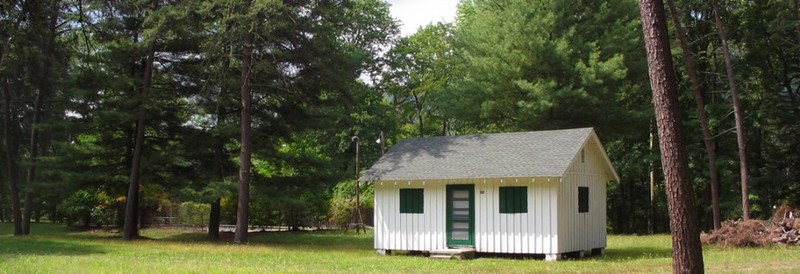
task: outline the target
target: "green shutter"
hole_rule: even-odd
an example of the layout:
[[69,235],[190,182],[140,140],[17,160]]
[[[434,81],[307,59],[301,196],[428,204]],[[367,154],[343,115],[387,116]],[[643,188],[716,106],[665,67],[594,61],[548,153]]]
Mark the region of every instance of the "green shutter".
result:
[[405,188],[400,190],[400,213],[417,214],[424,213],[424,202],[423,189],[419,188]]
[[587,187],[578,187],[578,209],[579,213],[585,213],[589,211],[589,188]]
[[527,201],[528,196],[527,193],[527,187],[523,186],[519,186],[515,187],[500,187],[499,198],[499,203],[500,213],[512,214],[515,213],[527,213],[528,204]]

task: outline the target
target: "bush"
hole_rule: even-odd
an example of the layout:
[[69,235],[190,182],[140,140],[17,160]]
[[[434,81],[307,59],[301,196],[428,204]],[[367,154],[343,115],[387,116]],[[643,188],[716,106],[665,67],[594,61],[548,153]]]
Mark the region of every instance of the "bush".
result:
[[196,226],[203,226],[207,225],[208,221],[208,217],[210,213],[210,204],[188,202],[184,202],[179,205],[178,210],[178,223],[183,225]]
[[103,191],[95,189],[94,190],[84,189],[75,192],[64,200],[62,203],[57,206],[57,210],[65,216],[67,226],[79,221],[83,223],[81,224],[87,227],[93,222],[99,226],[113,223],[115,218],[115,211],[113,207],[113,199]]
[[[356,182],[351,180],[341,182],[334,187],[333,196],[330,202],[329,219],[330,223],[344,228],[348,223],[352,221],[353,213],[355,209],[355,198]],[[360,204],[362,215],[366,212],[370,212],[373,207],[374,199],[374,188],[372,185],[362,184],[360,191]]]

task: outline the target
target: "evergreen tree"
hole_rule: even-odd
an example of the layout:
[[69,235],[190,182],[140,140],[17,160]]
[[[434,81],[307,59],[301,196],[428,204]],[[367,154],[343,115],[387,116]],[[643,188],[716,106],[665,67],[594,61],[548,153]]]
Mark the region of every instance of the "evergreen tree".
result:
[[688,165],[688,156],[685,150],[683,131],[681,125],[681,117],[677,89],[677,80],[673,70],[665,12],[663,2],[659,0],[651,1],[640,1],[640,9],[648,59],[651,86],[653,90],[653,103],[655,107],[659,136],[659,145],[662,155],[662,165],[666,182],[667,197],[670,216],[670,226],[672,234],[673,258],[673,271],[677,273],[704,273],[701,244],[699,239],[700,233],[694,208],[694,197]]

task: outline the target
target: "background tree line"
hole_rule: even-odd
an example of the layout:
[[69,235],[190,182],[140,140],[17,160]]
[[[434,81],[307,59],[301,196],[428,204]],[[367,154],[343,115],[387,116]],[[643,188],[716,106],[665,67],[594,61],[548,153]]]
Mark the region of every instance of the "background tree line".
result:
[[[218,237],[215,227],[246,219],[245,224],[302,226],[350,222],[354,200],[355,148],[350,137],[361,136],[361,166],[367,167],[381,155],[381,147],[371,142],[384,132],[388,145],[407,137],[535,130],[595,126],[623,180],[609,184],[609,229],[615,233],[665,232],[669,230],[663,181],[657,175],[660,167],[645,53],[637,4],[635,0],[583,1],[462,0],[456,22],[431,24],[408,37],[398,37],[398,23],[390,17],[387,4],[379,0],[193,1],[5,0],[0,7],[0,37],[4,41],[0,58],[3,127],[0,184],[0,221],[14,221],[17,234],[29,234],[29,221],[50,220],[124,227],[129,236],[156,216],[175,216],[181,203],[208,204],[210,237]],[[689,161],[702,229],[714,228],[712,184],[717,191],[720,219],[742,218],[742,175],[731,87],[715,15],[719,15],[727,35],[734,82],[738,88],[747,163],[749,213],[758,218],[769,218],[772,207],[784,203],[799,206],[800,158],[798,93],[800,89],[800,8],[797,1],[725,1],[717,9],[707,1],[675,1],[670,21]],[[678,32],[684,34],[685,47],[680,47]],[[361,205],[371,207],[369,195]]]

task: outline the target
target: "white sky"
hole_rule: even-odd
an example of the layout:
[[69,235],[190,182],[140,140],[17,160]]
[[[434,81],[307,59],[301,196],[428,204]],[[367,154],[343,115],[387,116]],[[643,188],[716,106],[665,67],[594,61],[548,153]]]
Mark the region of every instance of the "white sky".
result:
[[434,22],[451,22],[455,21],[457,5],[460,0],[384,0],[391,4],[390,9],[391,15],[400,21],[401,25],[401,35],[406,36],[410,35],[416,32],[418,28]]

